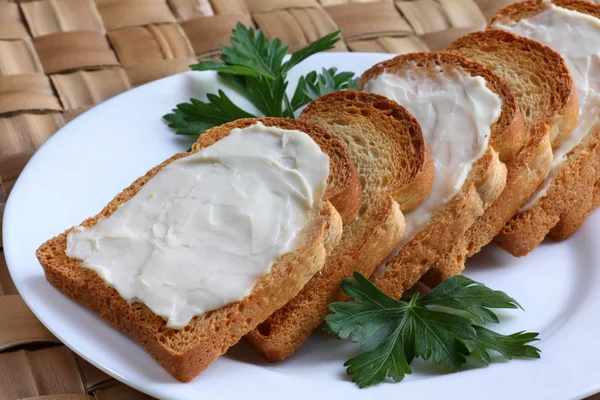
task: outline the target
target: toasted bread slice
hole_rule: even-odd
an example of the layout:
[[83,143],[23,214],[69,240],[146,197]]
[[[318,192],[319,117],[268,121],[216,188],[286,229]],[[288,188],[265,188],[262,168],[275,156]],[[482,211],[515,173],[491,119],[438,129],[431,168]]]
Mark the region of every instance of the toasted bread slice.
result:
[[[553,177],[545,195],[525,210],[514,216],[505,226],[494,241],[515,256],[523,256],[531,251],[548,236],[552,239],[558,241],[568,238],[581,226],[585,219],[598,205],[597,194],[600,178],[600,120],[598,120],[579,144],[568,153],[566,160],[552,172]],[[546,10],[551,4],[600,18],[600,5],[574,0],[556,0],[550,1],[535,0],[513,4],[499,11],[491,20],[488,27],[493,28],[498,24],[505,24],[534,16]]]
[[499,30],[488,30],[465,35],[450,45],[448,51],[480,63],[494,72],[506,81],[520,106],[525,126],[525,146],[517,155],[506,161],[507,171],[507,183],[503,192],[471,227],[445,258],[441,260],[428,272],[425,283],[434,285],[464,270],[464,260],[473,255],[492,240],[527,201],[548,173],[553,159],[551,143],[558,144],[568,136],[576,125],[579,111],[575,86],[568,68],[560,55],[540,43]]
[[[47,280],[59,290],[76,301],[98,311],[101,317],[123,330],[139,343],[172,375],[180,381],[189,381],[248,332],[296,295],[308,280],[323,267],[327,254],[340,242],[342,226],[340,215],[325,197],[319,212],[309,216],[309,222],[301,232],[301,247],[278,258],[270,271],[256,282],[250,295],[238,302],[232,303],[193,319],[183,330],[167,328],[165,320],[155,314],[144,304],[137,302],[130,304],[113,288],[107,285],[96,272],[81,266],[81,261],[67,256],[65,252],[68,234],[73,228],[46,242],[37,251],[37,256],[45,271]],[[280,118],[240,120],[210,129],[201,136],[193,147],[192,153],[209,146],[230,133],[232,129],[245,127],[261,121],[264,125],[303,131],[313,138],[330,157],[330,172],[339,172],[339,177],[332,177],[327,193],[335,198],[348,198],[349,203],[356,201],[352,197],[358,184],[354,168],[341,144],[317,126],[298,121]],[[146,182],[172,161],[188,156],[191,153],[179,153],[149,171],[113,199],[99,214],[84,221],[81,225],[88,227],[95,225],[99,220],[110,215],[122,204],[134,196]]]
[[432,218],[405,243],[393,253],[371,278],[375,285],[392,297],[398,298],[411,287],[431,268],[444,258],[449,250],[462,238],[469,227],[500,194],[504,188],[506,181],[506,168],[501,161],[510,159],[521,149],[524,132],[522,117],[515,99],[502,79],[481,65],[449,53],[413,53],[399,56],[374,66],[363,74],[360,81],[360,87],[364,88],[367,83],[383,73],[403,75],[417,68],[426,69],[434,76],[445,70],[452,72],[458,69],[476,77],[483,77],[487,88],[499,96],[502,101],[501,115],[490,127],[491,134],[488,147],[483,156],[474,162],[462,187],[442,208],[433,214]]
[[356,218],[344,227],[341,243],[327,258],[324,268],[310,280],[298,295],[266,320],[247,336],[250,343],[268,361],[279,361],[291,355],[321,323],[328,312],[327,306],[332,302],[340,300],[342,294],[338,284],[344,279],[351,277],[355,269],[368,277],[377,265],[387,256],[401,238],[405,227],[402,211],[410,210],[420,203],[428,194],[433,180],[433,162],[419,125],[413,117],[402,107],[382,96],[346,90],[326,95],[310,103],[302,113],[299,119],[319,125],[344,144],[356,166],[363,188],[360,210]]

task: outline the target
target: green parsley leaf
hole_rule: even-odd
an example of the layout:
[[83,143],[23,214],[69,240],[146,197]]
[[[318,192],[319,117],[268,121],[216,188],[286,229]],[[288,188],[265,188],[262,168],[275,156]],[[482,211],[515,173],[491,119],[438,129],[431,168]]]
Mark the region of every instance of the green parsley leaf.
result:
[[[190,68],[195,71],[216,71],[222,74],[236,75],[245,76],[260,77],[265,75],[256,70],[248,67],[243,66],[227,65],[212,61],[206,61],[196,64],[192,65]],[[272,78],[269,75],[268,78]]]
[[307,104],[311,101],[325,94],[345,89],[358,89],[358,78],[354,78],[354,73],[348,72],[343,72],[337,73],[337,68],[323,69],[320,75],[313,71],[305,76],[300,77],[299,81],[291,102],[294,109],[297,109]]
[[540,354],[541,350],[533,346],[527,344],[539,340],[537,333],[523,332],[518,332],[507,336],[499,334],[481,326],[475,325],[476,335],[475,340],[466,340],[465,344],[469,349],[471,353],[487,365],[491,362],[491,358],[487,350],[493,350],[499,353],[505,358],[510,360],[514,357],[540,358]]
[[[383,339],[378,346],[372,346],[371,350],[363,351],[360,355],[349,360],[343,365],[347,367],[347,373],[360,388],[364,388],[383,381],[388,377],[397,382],[401,381],[405,375],[412,373],[408,361],[405,356],[403,338],[399,333],[401,327],[396,320],[396,324],[392,323],[381,328],[374,336],[381,336]],[[392,332],[388,332],[395,324],[398,327]]]
[[465,311],[477,318],[478,322],[484,323],[491,322],[498,323],[499,321],[496,315],[489,308],[508,309],[522,308],[517,301],[503,292],[493,290],[480,283],[474,281],[464,276],[455,276],[448,279],[442,284],[432,290],[420,300],[420,304],[425,305],[435,305]]
[[284,116],[294,118],[293,113],[291,114],[286,110],[284,111],[282,100],[285,95],[285,90],[288,84],[279,76],[271,83],[266,83],[264,77],[257,78],[246,78],[247,87],[244,93],[248,99],[254,104],[261,113],[267,116]]
[[292,54],[290,58],[283,66],[284,73],[289,72],[292,68],[312,55],[320,52],[329,50],[334,48],[335,44],[339,41],[339,36],[342,30],[338,30],[324,36],[318,40],[309,44],[308,46]]
[[178,104],[171,114],[168,114],[162,117],[169,122],[169,127],[177,129],[177,134],[190,135],[199,135],[211,127],[242,118],[250,118],[255,117],[234,104],[222,90],[218,90],[218,95],[212,94],[207,95],[209,102],[205,102],[195,99],[191,99],[189,103]]
[[475,340],[475,332],[469,319],[458,315],[428,309],[418,304],[418,294],[415,294],[409,304],[405,317],[404,330],[403,334],[411,339],[414,344],[414,356],[427,360],[431,359],[437,364],[443,363],[452,370],[458,370],[460,366],[466,362],[466,357],[469,353],[467,346],[455,339]]
[[351,341],[364,345],[374,334],[379,329],[384,325],[386,321],[405,312],[406,304],[388,297],[379,290],[361,274],[355,274],[355,280],[347,279],[341,283],[342,290],[351,297],[360,302],[339,302],[330,304],[329,308],[333,313],[327,316],[325,328],[328,332],[337,334],[340,339],[345,339],[350,336]]
[[276,76],[281,75],[283,59],[287,52],[289,46],[283,46],[280,40],[277,38],[269,42],[265,35],[260,29],[255,32],[253,28],[248,28],[238,22],[231,38],[231,47],[225,46],[221,46],[222,55],[221,59],[224,65],[245,67],[253,70],[269,79],[275,79]]
[[[336,73],[335,69],[324,70],[320,75],[313,71],[301,79],[291,101],[285,91],[288,86],[287,75],[290,69],[312,55],[333,48],[340,39],[340,31],[333,32],[310,44],[304,48],[292,54],[287,62],[283,62],[288,49],[278,38],[269,41],[261,30],[255,30],[238,23],[232,33],[231,46],[222,46],[221,62],[206,61],[190,66],[193,71],[215,71],[258,109],[263,116],[284,117],[294,118],[294,112],[318,96],[336,90],[357,87],[357,81],[353,73],[347,72]],[[179,104],[172,112],[163,117],[177,133],[194,136],[202,133],[208,128],[241,118],[254,116],[236,106],[221,90],[218,95],[208,95],[208,102],[192,99],[190,103]]]
[[[458,370],[467,360],[467,356],[472,355],[488,364],[492,361],[488,351],[496,351],[509,360],[515,357],[539,358],[539,350],[527,344],[537,340],[537,333],[520,332],[510,335],[502,335],[475,324],[474,321],[497,321],[497,316],[488,308],[516,308],[519,304],[504,293],[491,290],[482,284],[461,276],[452,278],[441,284],[433,294],[419,299],[418,293],[409,299],[395,300],[384,294],[363,276],[355,271],[354,280],[346,279],[341,284],[342,290],[355,302],[333,303],[329,306],[332,313],[325,318],[325,329],[343,339],[347,338],[363,346],[362,352],[345,363],[348,375],[361,388],[377,384],[389,378],[397,382],[412,372],[409,365],[415,357],[433,361],[437,364],[443,364],[451,370]],[[426,307],[431,305],[439,305],[469,312],[471,318]],[[477,306],[472,307],[467,305],[468,298],[473,298]]]

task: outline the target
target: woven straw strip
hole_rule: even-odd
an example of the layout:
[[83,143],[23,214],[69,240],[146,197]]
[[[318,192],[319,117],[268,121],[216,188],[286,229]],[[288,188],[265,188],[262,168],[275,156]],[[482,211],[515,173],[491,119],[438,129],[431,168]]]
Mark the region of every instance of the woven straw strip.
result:
[[125,67],[130,82],[133,87],[159,79],[163,77],[190,70],[189,66],[196,63],[197,59],[194,57],[181,57],[176,59],[166,60],[158,60],[151,63],[140,64],[130,67]]
[[[0,227],[4,209],[5,199],[16,179],[36,149],[62,125],[62,120],[58,114],[20,114],[10,117],[0,118],[0,132],[2,135],[2,140],[0,144],[0,197],[2,201],[0,209]],[[3,279],[3,269],[0,267],[0,279]],[[27,131],[27,136],[22,133]]]
[[192,47],[180,26],[177,24],[165,24],[161,25],[153,25],[145,27],[140,26],[124,28],[109,32],[108,37],[122,65],[126,67],[142,64],[159,60],[170,60],[181,57],[194,57],[194,52]]
[[[0,256],[0,298],[4,296],[14,295],[18,293],[13,281],[8,271],[6,261],[3,252]],[[5,202],[6,198],[6,194],[2,187],[0,189],[0,196]]]
[[[333,31],[337,28],[335,24],[325,11],[319,8],[298,9],[280,10],[258,13],[253,15],[258,27],[262,29],[269,38],[279,37],[282,41],[290,46],[290,51],[295,51],[305,46],[317,38]],[[345,46],[341,43],[337,50],[345,50]]]
[[[0,182],[1,186],[0,193],[0,199],[6,200],[22,169],[23,169],[29,158],[28,156],[17,155],[0,158],[1,162],[2,177]],[[58,114],[54,114],[58,118]],[[2,216],[0,216],[1,221]]]
[[26,305],[19,295],[16,294],[0,296],[0,351],[15,346],[32,343],[60,343],[40,322]]
[[327,7],[325,8],[340,29],[342,29],[344,36],[347,40],[358,39],[366,39],[384,35],[391,35],[400,36],[409,35],[413,33],[412,29],[396,8],[393,3],[383,2],[377,2],[375,3],[353,3]]
[[248,11],[253,14],[255,13],[273,11],[290,8],[290,7],[303,8],[313,8],[321,6],[316,0],[246,0],[246,3]]
[[[209,0],[215,15],[224,14],[249,14],[250,10],[248,6],[246,1],[242,0]],[[205,2],[205,0],[200,0],[201,3]]]
[[98,389],[105,388],[116,385],[116,381],[111,377],[88,362],[82,358],[76,355],[74,355],[77,365],[78,365],[82,380],[88,392],[92,392]]
[[477,30],[485,28],[486,20],[481,11],[474,2],[461,0],[438,0],[445,12],[450,22],[452,27],[459,28],[471,28],[475,27]]
[[[168,3],[173,13],[179,22],[201,17],[211,17],[215,15],[211,3],[207,0],[168,0]],[[243,12],[236,10],[240,14],[244,14]],[[233,12],[229,15],[235,15]]]
[[460,37],[464,35],[473,31],[473,28],[450,28],[443,31],[426,34],[421,36],[421,40],[433,51],[440,51],[445,49],[453,42]]
[[[54,114],[21,114],[5,118],[0,118],[0,132],[2,132],[2,146],[0,146],[0,164],[7,160],[25,153],[31,154],[49,137],[58,129],[60,123],[57,119]],[[10,170],[14,168],[14,164],[4,167],[0,167],[0,176],[4,181],[7,176],[12,177],[15,171]],[[22,133],[27,131],[27,136]]]
[[382,37],[375,39],[351,41],[347,44],[351,51],[360,52],[376,52],[402,54],[411,52],[430,51],[429,47],[417,36],[410,36],[397,38],[387,37]]
[[94,394],[96,400],[152,400],[153,398],[142,393],[138,392],[131,388],[123,384],[119,384],[106,388],[100,389],[95,391]]
[[229,44],[229,38],[232,30],[239,21],[247,26],[253,26],[252,17],[248,14],[224,14],[210,17],[199,17],[191,19],[181,23],[181,25],[193,48],[195,54],[199,57],[209,57],[219,54],[220,45]]
[[86,111],[87,111],[93,107],[93,106],[89,105],[91,106],[84,106],[64,111],[61,116],[62,118],[63,124],[65,124],[69,122]]
[[166,2],[162,1],[154,1],[134,0],[124,1],[105,0],[96,2],[104,24],[107,30],[117,29],[123,27],[154,24],[161,23],[172,23],[176,22],[175,18],[171,12]]
[[88,106],[93,106],[117,94],[130,89],[129,81],[123,68],[114,68],[95,71],[82,71],[66,74],[59,74],[51,76],[52,81],[59,95],[65,110],[72,110]]
[[31,397],[24,399],[20,399],[23,400],[94,400],[94,397],[88,395],[68,394],[61,394],[59,395],[55,395],[39,396]]
[[60,394],[87,394],[80,378],[78,367],[70,350],[61,345],[39,349],[34,351],[22,350],[0,353],[0,378],[1,398],[9,400],[38,396]]
[[[132,87],[182,71],[199,59],[214,59],[220,55],[220,44],[228,44],[231,30],[239,20],[245,25],[262,28],[269,38],[279,37],[294,50],[329,32],[342,28],[343,39],[334,50],[399,53],[443,49],[460,35],[481,28],[498,9],[513,1],[505,0],[142,0],[0,0],[0,218],[8,194],[23,167],[35,150],[63,124],[97,104]],[[0,355],[0,400],[30,399],[43,400],[90,400],[151,399],[116,381],[62,346],[40,347],[35,343],[55,343],[56,339],[36,320],[18,295],[7,269],[4,257],[0,253],[0,348],[6,349]]]
[[[302,30],[307,44],[316,40],[325,35],[335,31],[338,27],[326,11],[321,8],[291,8],[289,11]],[[333,49],[339,51],[346,51],[343,40],[339,42],[340,47]]]
[[37,75],[22,75],[0,76],[0,116],[11,114],[18,111],[40,112],[53,111],[62,111],[62,108],[57,98],[54,94],[50,81],[47,76],[39,74]]
[[43,73],[43,69],[36,52],[30,40],[20,40],[0,41],[0,76]]
[[104,26],[94,2],[90,0],[46,0],[44,1],[36,1],[22,4],[21,8],[26,19],[33,36],[37,37],[60,32],[66,32],[84,30],[90,30],[104,32]]
[[432,0],[419,0],[410,2],[404,1],[397,1],[396,4],[413,29],[416,34],[421,35],[428,33],[441,31],[450,27],[450,23],[445,14],[440,4]]
[[511,0],[476,0],[477,5],[482,12],[486,20],[490,19],[496,12],[505,6],[515,2]]
[[85,69],[118,66],[119,64],[104,34],[100,32],[92,31],[74,31],[72,32],[62,32],[44,36],[34,39],[34,44],[46,74],[74,71],[78,69]]
[[29,34],[20,14],[18,5],[13,3],[0,3],[0,39],[20,39],[29,37]]

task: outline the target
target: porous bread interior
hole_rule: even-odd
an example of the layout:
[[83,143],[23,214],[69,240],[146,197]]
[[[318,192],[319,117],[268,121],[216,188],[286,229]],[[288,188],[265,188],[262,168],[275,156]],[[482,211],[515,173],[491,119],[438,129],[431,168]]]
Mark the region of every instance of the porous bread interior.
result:
[[[94,271],[82,267],[80,260],[69,258],[65,253],[67,236],[72,228],[43,244],[36,253],[49,282],[62,292],[76,301],[99,311],[101,317],[123,330],[139,343],[171,374],[180,381],[189,381],[249,331],[292,298],[312,276],[322,268],[327,254],[338,244],[341,237],[342,224],[340,216],[330,203],[324,200],[309,217],[309,222],[299,235],[299,248],[278,258],[270,271],[258,280],[249,296],[241,301],[230,304],[195,318],[182,330],[166,328],[166,322],[141,303],[135,302],[128,304],[115,289],[107,285]],[[172,161],[189,155],[189,153],[180,153],[167,160],[136,181],[113,199],[99,214],[84,221],[82,225],[88,227],[97,223],[100,218],[107,217],[123,203],[131,198],[153,176]],[[193,152],[212,142],[210,138],[226,136],[234,127],[244,127],[258,120],[241,120],[234,123],[212,129],[203,134]],[[286,127],[304,131],[313,137],[326,134],[321,128],[298,121],[291,122],[281,119],[280,123]],[[271,119],[264,124],[276,125],[277,119]],[[322,148],[325,153],[330,149]]]
[[404,221],[400,208],[409,209],[421,202],[429,192],[433,179],[433,162],[418,123],[404,108],[382,96],[354,91],[343,91],[326,95],[310,103],[303,112],[299,119],[317,124],[344,143],[357,169],[363,188],[360,210],[356,218],[349,224],[345,224],[341,242],[328,257],[322,271],[313,277],[297,296],[276,312],[247,336],[252,346],[269,361],[279,361],[292,354],[321,323],[328,311],[327,307],[331,302],[340,300],[342,295],[339,284],[344,278],[350,278],[355,270],[368,277],[400,240],[404,229]]
[[524,129],[520,110],[515,98],[504,81],[491,71],[479,64],[468,60],[455,54],[444,52],[429,52],[427,53],[411,53],[398,56],[375,65],[363,73],[359,82],[359,88],[362,90],[367,82],[386,72],[392,74],[402,75],[415,68],[423,68],[429,71],[433,77],[439,75],[440,71],[448,71],[450,75],[457,70],[461,70],[473,76],[479,76],[485,79],[487,88],[502,99],[502,110],[499,118],[491,127],[490,145],[498,152],[501,161],[510,159],[524,146]]
[[531,139],[537,126],[544,124],[548,125],[551,141],[554,147],[568,136],[576,125],[578,114],[577,92],[568,68],[560,55],[551,49],[535,41],[500,30],[488,30],[465,35],[450,45],[448,51],[484,65],[502,78],[510,88],[521,110],[525,126],[526,142]]

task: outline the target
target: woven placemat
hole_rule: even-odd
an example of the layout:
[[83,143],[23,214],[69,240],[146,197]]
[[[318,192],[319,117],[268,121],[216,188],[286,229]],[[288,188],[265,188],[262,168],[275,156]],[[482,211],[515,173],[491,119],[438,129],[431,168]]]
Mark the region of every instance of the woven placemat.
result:
[[[97,104],[121,92],[156,79],[187,70],[195,61],[219,57],[219,44],[227,44],[231,30],[238,21],[262,29],[269,38],[279,37],[294,50],[336,29],[343,29],[343,40],[335,47],[337,51],[383,52],[394,53],[443,49],[457,37],[484,27],[486,20],[500,8],[513,1],[491,0],[422,0],[406,1],[336,0],[95,0],[48,0],[25,2],[0,0],[0,212],[18,175],[31,156],[42,143],[68,121]],[[148,397],[116,381],[73,353],[63,345],[36,319],[18,294],[6,268],[4,257],[0,253],[0,400],[29,399],[60,400],[107,399],[148,399]]]

